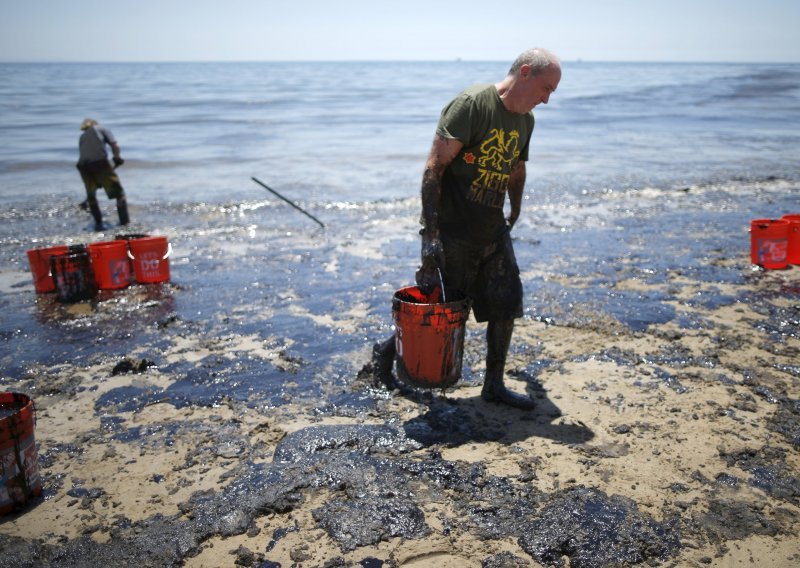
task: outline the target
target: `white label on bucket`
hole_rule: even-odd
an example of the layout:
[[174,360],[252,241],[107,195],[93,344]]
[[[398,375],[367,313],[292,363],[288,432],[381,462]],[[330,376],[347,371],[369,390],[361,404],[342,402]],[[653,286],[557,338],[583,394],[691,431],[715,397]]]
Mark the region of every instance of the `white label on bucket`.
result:
[[141,254],[137,261],[144,277],[148,279],[157,279],[160,275],[159,269],[161,260],[158,254],[153,251],[148,251]]

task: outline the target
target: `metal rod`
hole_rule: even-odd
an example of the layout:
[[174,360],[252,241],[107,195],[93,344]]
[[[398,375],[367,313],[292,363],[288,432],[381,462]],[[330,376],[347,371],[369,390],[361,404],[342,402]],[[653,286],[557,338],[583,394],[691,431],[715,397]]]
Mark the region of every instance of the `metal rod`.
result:
[[315,217],[291,201],[256,178],[252,176],[252,180],[278,197],[313,220],[323,228],[326,226]]

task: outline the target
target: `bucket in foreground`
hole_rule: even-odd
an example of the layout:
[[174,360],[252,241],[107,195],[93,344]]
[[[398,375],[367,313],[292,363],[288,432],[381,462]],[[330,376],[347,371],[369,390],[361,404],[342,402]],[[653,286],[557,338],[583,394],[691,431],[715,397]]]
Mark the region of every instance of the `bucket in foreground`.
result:
[[800,213],[789,214],[783,215],[781,219],[789,222],[787,242],[788,249],[787,252],[787,263],[795,265],[800,265]]
[[42,486],[38,468],[38,461],[34,436],[35,420],[35,408],[32,400],[24,394],[5,392],[0,394],[0,514],[5,515],[27,504],[29,500],[41,494]]
[[27,255],[34,283],[36,293],[47,293],[55,291],[55,284],[51,274],[50,261],[50,257],[59,254],[65,254],[68,250],[68,246],[61,245],[52,247],[27,250]]
[[391,302],[396,331],[395,335],[397,374],[399,379],[416,387],[429,388],[446,388],[456,383],[461,377],[465,328],[470,309],[470,301],[461,292],[446,290],[447,303],[427,303],[432,300],[416,286],[397,290]]
[[128,256],[128,243],[123,240],[90,243],[87,247],[91,258],[92,267],[98,288],[103,289],[118,289],[128,287],[131,277],[131,265]]
[[97,293],[97,287],[91,265],[91,260],[85,246],[70,246],[67,253],[52,256],[50,260],[51,270],[55,284],[57,299],[62,302],[71,303],[93,298]]
[[129,256],[133,263],[134,272],[136,281],[140,283],[154,283],[170,281],[170,274],[169,257],[171,253],[171,247],[166,237],[156,236],[132,239],[128,241]]
[[785,269],[787,265],[788,237],[789,221],[777,219],[753,219],[751,223],[750,231],[751,235],[751,263],[761,266],[766,269]]

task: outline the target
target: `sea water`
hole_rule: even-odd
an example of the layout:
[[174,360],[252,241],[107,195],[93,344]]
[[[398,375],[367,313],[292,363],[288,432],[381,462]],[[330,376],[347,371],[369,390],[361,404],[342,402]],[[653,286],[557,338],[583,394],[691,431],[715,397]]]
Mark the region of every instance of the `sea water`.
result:
[[[0,64],[0,204],[24,209],[41,207],[65,197],[82,200],[83,188],[75,167],[80,121],[90,116],[110,128],[118,140],[127,163],[118,171],[132,203],[221,203],[262,199],[265,193],[249,179],[253,176],[304,204],[360,203],[416,197],[423,167],[441,108],[461,89],[475,82],[496,82],[506,74],[508,62],[453,62],[231,63],[112,63]],[[549,203],[569,202],[588,192],[682,188],[688,185],[736,180],[795,179],[800,175],[798,147],[800,115],[800,65],[563,62],[563,80],[547,104],[535,108],[536,126],[530,149],[528,192]]]

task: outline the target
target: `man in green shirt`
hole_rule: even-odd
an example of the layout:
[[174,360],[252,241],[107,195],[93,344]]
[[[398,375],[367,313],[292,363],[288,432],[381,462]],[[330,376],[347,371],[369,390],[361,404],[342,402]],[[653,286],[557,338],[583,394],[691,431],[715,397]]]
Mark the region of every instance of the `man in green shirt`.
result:
[[[488,322],[486,371],[482,394],[484,400],[503,403],[522,409],[534,409],[533,399],[509,391],[504,385],[505,362],[516,318],[522,317],[522,286],[509,232],[519,217],[525,181],[530,138],[534,127],[533,108],[539,104],[546,104],[562,78],[559,59],[547,50],[536,48],[524,52],[513,63],[506,77],[498,83],[472,86],[461,93],[443,109],[423,176],[421,193],[422,209],[422,265],[417,275],[417,284],[426,291],[438,284],[440,270],[448,288],[463,290],[471,297],[476,321]],[[373,361],[376,374],[387,385],[392,386],[391,368],[395,353],[394,341],[388,341],[375,347]],[[510,205],[510,216],[504,217],[506,194]]]

